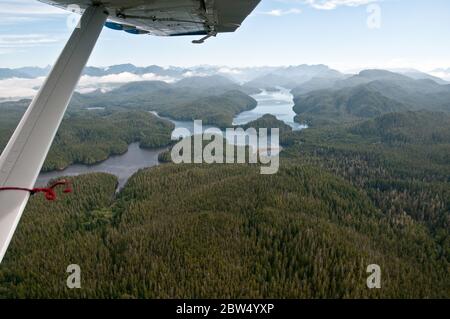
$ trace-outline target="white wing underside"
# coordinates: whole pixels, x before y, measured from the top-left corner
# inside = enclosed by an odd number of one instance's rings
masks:
[[[253,10],[261,0],[155,0],[107,0],[109,1],[101,1],[108,11],[110,20],[122,24],[134,27],[140,30],[147,31],[152,35],[163,36],[194,35],[198,35],[214,33],[233,32],[241,25],[244,20]],[[77,4],[82,10],[92,4],[91,0],[39,0],[65,9]]]

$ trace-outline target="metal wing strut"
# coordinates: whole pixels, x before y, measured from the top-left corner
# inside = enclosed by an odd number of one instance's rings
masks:
[[[85,11],[78,26],[73,33],[45,82],[25,113],[13,135],[0,157],[0,187],[12,187],[33,188],[46,157],[79,79],[83,70],[100,34],[108,15],[103,7],[89,7]],[[30,195],[28,191],[0,191],[0,263],[4,256]]]

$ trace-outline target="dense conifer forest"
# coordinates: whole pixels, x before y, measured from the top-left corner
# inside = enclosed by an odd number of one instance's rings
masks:
[[[0,270],[0,297],[187,298],[413,298],[450,298],[450,224],[450,165],[446,159],[449,153],[448,120],[443,114],[412,112],[379,117],[366,123],[293,132],[286,140],[280,171],[274,175],[260,175],[258,165],[180,165],[168,164],[137,172],[120,193],[115,194],[116,177],[105,174],[91,174],[73,178],[74,194],[60,195],[58,201],[50,204],[41,196],[35,196],[28,206]],[[80,264],[82,271],[82,289],[68,290],[65,284],[68,264]],[[382,288],[371,290],[366,287],[366,266],[377,263],[382,268]],[[413,135],[416,119],[422,118],[441,123],[423,128],[428,133]],[[401,134],[410,136],[406,142]]]
[[[152,81],[137,82],[126,84],[106,93],[94,92],[87,94],[76,94],[71,103],[71,109],[81,109],[101,107],[110,110],[141,110],[157,112],[159,115],[177,120],[203,120],[204,124],[214,125],[222,128],[230,127],[234,116],[241,112],[252,109],[256,106],[256,101],[247,94],[259,93],[259,90],[238,85],[226,78],[217,76],[198,77],[187,78],[171,85],[164,82]]]
[[[161,119],[150,113],[142,111],[114,112],[110,113],[106,112],[99,112],[85,111],[64,120],[52,146],[48,157],[44,165],[43,170],[48,171],[58,169],[62,169],[73,163],[94,164],[107,159],[111,155],[121,154],[127,152],[129,143],[138,142],[141,148],[155,148],[165,146],[171,144],[171,133],[174,127],[171,122]]]
[[[282,121],[278,120],[274,115],[268,114],[266,114],[261,117],[244,125],[237,127],[241,127],[245,130],[249,128],[254,128],[258,131],[261,128],[267,128],[268,130],[268,134],[270,134],[270,129],[273,128],[278,128],[279,130],[280,135],[284,135],[284,134],[292,132],[292,128],[288,125]]]
[[[56,202],[49,202],[39,193],[31,198],[0,268],[0,298],[450,298],[450,142],[449,87],[425,80],[414,80],[390,72],[370,70],[348,78],[314,79],[293,90],[297,120],[312,125],[307,130],[295,131],[271,115],[266,115],[241,127],[280,127],[282,147],[280,169],[275,175],[261,175],[259,164],[172,164],[169,150],[159,155],[162,165],[139,171],[130,178],[124,188],[117,192],[117,178],[113,175],[97,173],[71,177],[74,193],[60,193]],[[106,93],[76,94],[47,159],[43,170],[61,169],[72,163],[92,164],[127,150],[128,143],[139,142],[141,147],[150,148],[169,145],[173,124],[150,113],[182,119],[203,119],[206,124],[228,127],[236,114],[254,107],[256,102],[247,95],[251,90],[216,77],[196,78],[171,85],[161,82],[141,82],[128,84]],[[0,150],[4,147],[29,101],[0,103]],[[381,289],[367,289],[367,269],[371,263],[381,266]],[[81,289],[68,289],[66,267],[77,263],[81,268]]]
[[[110,156],[125,153],[130,143],[137,142],[144,148],[154,148],[169,145],[171,141],[171,134],[174,126],[171,122],[161,119],[146,111],[96,110],[72,110],[63,121],[52,146],[43,168],[43,171],[61,170],[72,164],[94,164],[105,160]],[[0,122],[0,150],[4,147],[23,113],[28,102],[23,100],[22,102],[4,103],[0,104],[0,111],[2,115]]]

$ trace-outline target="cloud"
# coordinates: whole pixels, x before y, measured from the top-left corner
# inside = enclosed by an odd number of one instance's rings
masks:
[[[220,73],[232,75],[235,75],[242,74],[242,71],[238,69],[230,68],[226,67],[222,67],[217,71]]]
[[[13,0],[15,1],[7,0],[1,0],[0,11],[0,15],[12,15],[17,16],[30,15],[34,16],[39,15],[55,15],[68,14],[68,12],[64,10],[33,0]]]
[[[370,3],[378,2],[381,0],[277,0],[277,2],[288,3],[301,3],[306,4],[316,9],[323,10],[331,10],[335,9],[340,6],[355,7],[363,5],[366,5]]]
[[[432,75],[445,80],[448,81],[450,81],[450,68],[448,69],[437,69],[430,72],[428,72]]]
[[[123,84],[127,83],[145,81],[162,81],[168,83],[174,83],[177,79],[167,76],[162,76],[152,73],[148,73],[139,75],[128,72],[124,72],[117,74],[112,74],[104,76],[99,77],[91,76],[86,75],[82,76],[78,84],[76,91],[80,93],[89,93],[99,89],[103,92],[109,91]]]
[[[40,20],[33,17],[19,16],[4,16],[0,15],[0,25],[13,25],[26,23],[31,22],[33,22],[38,20]]]
[[[177,79],[167,76],[163,76],[157,75],[153,73],[148,73],[140,75],[135,74],[128,72],[122,72],[124,73],[106,75],[106,76],[97,77],[85,75],[80,78],[79,87],[83,87],[94,86],[101,84],[126,83],[130,82],[149,81],[161,81],[169,83],[173,83]]]
[[[204,72],[192,71],[188,71],[184,73],[181,75],[185,78],[196,77],[205,77],[210,75],[211,74]]]
[[[8,79],[0,80],[0,100],[5,99],[12,99],[29,98],[34,96],[37,92],[37,88],[41,86],[45,78],[43,77],[33,79],[26,79],[12,78]]]
[[[59,41],[60,39],[56,37],[39,34],[10,34],[8,35],[0,35],[0,48],[5,49],[11,49],[26,48],[55,43]]]
[[[11,26],[20,26],[27,23],[31,23],[35,24],[44,21],[61,17],[63,19],[72,13],[35,0],[0,0],[0,26],[6,26],[7,28],[3,28],[0,32],[0,55],[10,54],[23,51],[22,49],[27,48],[51,44],[61,41],[62,37],[51,36],[39,34],[8,34],[8,28]]]
[[[302,11],[300,9],[296,8],[291,8],[293,9],[282,10],[284,9],[274,9],[270,11],[262,12],[259,13],[261,14],[268,15],[277,17],[294,14],[300,14]]]
[[[33,0],[0,0],[0,26],[21,25],[25,23],[31,23],[62,17],[69,16],[70,12]]]
[[[98,77],[90,76],[86,75],[82,76],[76,90],[82,93],[87,93],[99,89],[106,91],[118,86],[120,84],[143,81],[163,81],[169,83],[174,83],[177,79],[166,76],[161,76],[151,73],[139,75],[127,72],[124,72],[119,74],[114,74]],[[35,96],[46,77],[39,77],[34,79],[13,78],[0,80],[0,100],[17,100],[23,98],[31,98]]]

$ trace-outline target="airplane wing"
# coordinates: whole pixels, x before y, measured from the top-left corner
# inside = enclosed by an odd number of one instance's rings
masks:
[[[135,0],[108,0],[104,5],[109,14],[109,20],[115,23],[110,25],[111,27],[137,34],[144,33],[160,36],[203,35],[213,35],[224,32],[234,32],[258,4],[261,0],[167,0],[163,1]],[[39,0],[64,9],[71,9],[74,5],[79,6],[82,11],[93,3],[89,0]]]
[[[41,0],[43,2],[67,9],[72,9],[74,4],[79,6],[83,15],[79,25],[74,31],[46,80],[26,111],[13,135],[0,156],[0,263],[3,258],[33,189],[35,183],[58,129],[77,83],[104,25],[117,29],[137,34],[145,33],[162,36],[205,35],[203,39],[193,42],[200,43],[205,39],[218,33],[235,31],[261,0],[110,0],[102,1],[80,0]]]

